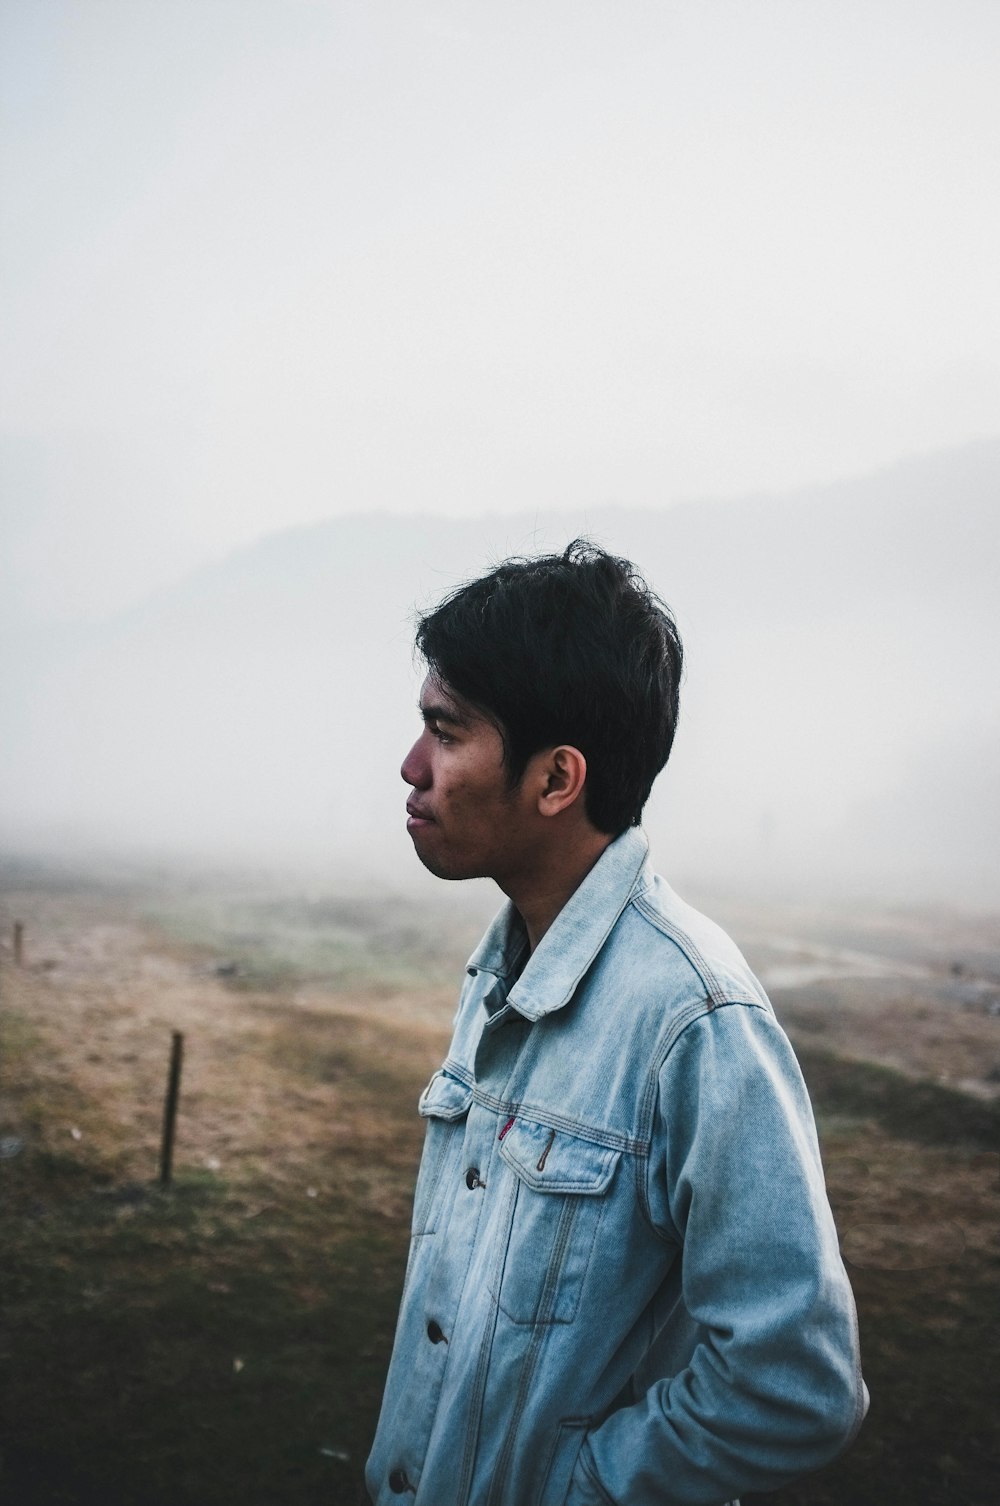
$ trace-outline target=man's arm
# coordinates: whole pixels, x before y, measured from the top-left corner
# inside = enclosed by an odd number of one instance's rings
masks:
[[[765,1009],[738,1004],[719,1007],[692,1023],[680,1036],[659,1071],[659,1100],[646,1190],[651,1220],[664,1237],[681,1243],[683,1301],[701,1336],[688,1366],[680,1374],[656,1379],[635,1403],[613,1414],[585,1440],[570,1487],[566,1506],[716,1506],[747,1490],[770,1490],[829,1461],[851,1441],[864,1415],[868,1398],[861,1379],[855,1310],[828,1204],[808,1096],[786,1037]]]

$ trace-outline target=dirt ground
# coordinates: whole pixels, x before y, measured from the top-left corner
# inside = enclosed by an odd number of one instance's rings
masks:
[[[391,1338],[420,1133],[414,1102],[446,1043],[455,992],[443,983],[421,986],[421,965],[361,976],[356,959],[340,973],[261,974],[258,957],[274,946],[264,904],[240,941],[220,923],[216,944],[162,926],[163,896],[33,881],[0,894],[0,1164],[7,1206],[3,1352],[13,1381],[5,1394],[0,1486],[14,1505],[221,1506],[223,1502],[354,1502]],[[790,937],[788,915],[743,916],[748,952],[801,1052],[819,1116],[830,1193],[859,1301],[873,1414],[851,1459],[770,1499],[778,1506],[911,1501],[972,1506],[988,1500],[998,1441],[978,1378],[989,1349],[984,1314],[997,1311],[998,1159],[981,1117],[1000,1093],[1000,967],[987,920],[954,928],[950,942],[906,926],[804,924]],[[171,1032],[185,1034],[173,1192],[154,1190]],[[167,1419],[182,1392],[199,1404],[185,1444]],[[442,918],[449,971],[476,940]],[[908,1085],[928,1094],[909,1128],[897,1105]],[[23,964],[14,965],[13,920],[25,923]]]
[[[74,896],[31,896],[32,922],[26,967],[4,969],[5,996],[33,1026],[40,1082],[73,1080],[80,1098],[119,1126],[117,1154],[120,1173],[141,1178],[150,1176],[159,1145],[167,1065],[173,1031],[185,1036],[181,1113],[176,1149],[178,1164],[218,1171],[265,1160],[279,1179],[294,1177],[301,1154],[313,1144],[318,1125],[332,1139],[348,1131],[342,1110],[343,1084],[277,1071],[265,1046],[281,1032],[288,1010],[299,1012],[303,1026],[318,1014],[349,1016],[377,1040],[379,1021],[399,1022],[404,1003],[391,991],[386,998],[335,992],[312,985],[278,993],[233,985],[211,956],[169,938],[138,918],[108,919],[108,904]],[[444,1031],[454,1005],[444,990],[406,996],[406,1023],[427,1032]],[[72,1139],[72,1125],[60,1127]]]

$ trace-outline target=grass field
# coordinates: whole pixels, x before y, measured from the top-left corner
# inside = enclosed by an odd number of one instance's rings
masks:
[[[15,914],[27,924],[24,966],[0,952],[0,1289],[3,1307],[0,1496],[8,1506],[355,1506],[385,1371],[405,1257],[410,1193],[422,1135],[414,1101],[446,1045],[455,977],[476,936],[467,914],[395,904],[391,926],[382,905],[328,896],[317,900],[198,889],[131,892],[18,873],[0,896],[0,933],[7,937]],[[866,1051],[857,979],[843,995],[780,990],[817,1109],[830,1190],[859,1306],[872,1412],[856,1448],[826,1472],[768,1498],[777,1505],[978,1506],[994,1500],[1000,1444],[988,1376],[997,1356],[998,1216],[997,1096],[989,1088],[998,1024],[985,993],[951,997],[949,978],[969,976],[952,962],[895,990],[901,1040]],[[185,1032],[185,1056],[173,1186],[156,1185],[159,1132],[171,1030]],[[900,1070],[918,1041],[924,1068],[931,1025],[941,1033],[943,1055],[969,1037],[953,1073]],[[937,1079],[965,1074],[978,1054],[978,1091],[961,1091]],[[989,947],[976,952],[976,978],[990,978]],[[910,1030],[901,1001],[913,994]]]

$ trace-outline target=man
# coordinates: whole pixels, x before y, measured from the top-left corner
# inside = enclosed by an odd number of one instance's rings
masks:
[[[853,1438],[865,1411],[854,1307],[828,1205],[809,1102],[796,1062],[763,991],[732,942],[653,874],[638,821],[655,776],[667,760],[676,724],[682,648],[671,616],[630,564],[578,540],[561,555],[510,561],[453,594],[421,620],[416,641],[429,670],[420,696],[424,728],[404,762],[409,832],[420,860],[440,878],[492,877],[509,899],[469,962],[448,1057],[419,1100],[428,1127],[413,1208],[412,1240],[391,1367],[365,1481],[377,1504],[412,1498],[421,1506],[719,1506],[746,1490],[768,1490],[829,1460]]]

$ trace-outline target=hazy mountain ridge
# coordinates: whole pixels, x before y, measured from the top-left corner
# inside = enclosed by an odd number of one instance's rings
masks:
[[[341,518],[268,536],[125,613],[24,654],[4,669],[11,730],[3,757],[0,826],[20,845],[73,829],[80,841],[349,860],[379,868],[412,863],[401,827],[402,789],[395,771],[414,729],[413,610],[505,554],[557,547],[580,532],[634,558],[677,612],[688,646],[688,674],[677,753],[650,810],[650,829],[683,870],[771,881],[848,883],[863,870],[876,885],[984,893],[996,869],[988,838],[1000,836],[993,768],[1000,730],[1000,693],[990,658],[1000,627],[1000,441],[988,441],[863,478],[777,497],[677,505],[656,513],[619,507],[468,520],[382,515]],[[915,825],[923,809],[936,850],[923,852]]]

